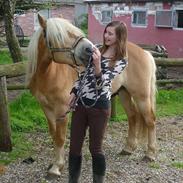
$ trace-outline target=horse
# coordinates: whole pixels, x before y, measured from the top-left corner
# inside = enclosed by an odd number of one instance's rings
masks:
[[[53,141],[54,146],[55,158],[51,167],[48,171],[49,174],[60,175],[65,162],[64,159],[64,144],[66,136],[68,120],[68,117],[60,118],[59,117],[67,111],[68,107],[68,101],[71,89],[75,81],[78,77],[77,68],[84,67],[86,68],[94,45],[83,35],[82,31],[63,18],[52,18],[45,20],[42,16],[38,15],[38,18],[40,26],[39,30],[36,31],[31,39],[28,49],[28,59],[30,62],[27,72],[28,84],[31,92],[36,98],[40,104],[44,112],[48,122],[48,129]],[[129,127],[127,141],[125,147],[120,154],[130,154],[137,148],[138,133],[148,133],[148,149],[145,156],[151,160],[155,158],[156,145],[155,116],[155,105],[156,75],[155,77],[156,68],[154,60],[151,54],[134,44],[129,42],[128,45],[128,65],[122,73],[112,81],[112,93],[118,93],[127,115]],[[60,120],[61,121],[57,121],[58,117]]]

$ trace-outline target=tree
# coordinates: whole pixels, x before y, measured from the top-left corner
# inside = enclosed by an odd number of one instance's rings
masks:
[[[22,55],[18,40],[15,34],[14,27],[14,12],[15,8],[16,0],[2,0],[0,5],[1,15],[3,18],[5,26],[6,38],[10,53],[13,60],[13,62],[17,62],[22,61]]]
[[[6,37],[7,42],[11,56],[13,60],[13,62],[17,62],[22,61],[22,55],[19,43],[17,38],[15,34],[14,25],[14,16],[15,8],[18,9],[22,10],[35,9],[39,10],[40,9],[44,9],[45,7],[49,7],[49,6],[54,3],[51,1],[40,2],[33,0],[0,0],[0,22],[2,19],[4,20]]]

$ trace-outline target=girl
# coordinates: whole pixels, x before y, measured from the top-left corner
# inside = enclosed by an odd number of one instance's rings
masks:
[[[70,138],[69,166],[69,183],[78,183],[81,169],[82,152],[81,151],[87,128],[89,129],[89,148],[92,158],[93,180],[94,183],[103,183],[105,175],[106,167],[105,157],[102,148],[102,144],[107,122],[110,116],[111,83],[113,78],[120,74],[126,66],[127,62],[126,58],[127,56],[126,44],[127,40],[127,29],[125,24],[121,22],[117,21],[112,21],[105,27],[103,35],[103,45],[100,52],[98,48],[93,48],[93,60],[87,76],[86,76],[84,80],[85,84],[82,90],[82,95],[78,101],[77,106],[75,110],[72,115]],[[84,73],[82,73],[80,77],[76,82],[71,92],[69,104],[71,107],[76,98],[79,87],[80,79],[82,79]]]

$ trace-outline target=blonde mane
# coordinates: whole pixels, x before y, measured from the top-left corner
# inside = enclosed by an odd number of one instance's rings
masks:
[[[46,32],[47,42],[51,43],[51,46],[55,48],[60,48],[65,47],[66,42],[70,39],[70,37],[69,33],[74,35],[76,36],[80,36],[85,34],[78,28],[71,24],[68,20],[60,18],[51,18],[46,21]],[[28,66],[26,78],[28,84],[33,75],[36,71],[37,67],[38,45],[38,43],[41,33],[43,30],[43,28],[41,26],[34,34],[32,38],[28,47],[28,61],[32,62],[28,65]]]

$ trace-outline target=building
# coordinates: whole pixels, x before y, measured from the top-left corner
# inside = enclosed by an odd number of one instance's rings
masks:
[[[83,0],[54,0],[54,4],[52,0],[35,0],[35,2],[40,3],[48,3],[53,4],[49,6],[49,8],[38,11],[36,10],[29,10],[25,12],[23,11],[15,11],[17,12],[15,15],[15,21],[14,23],[18,25],[22,28],[24,35],[29,37],[30,36],[38,29],[39,25],[37,17],[38,12],[39,13],[46,18],[57,17],[61,16],[69,20],[74,24],[78,25],[80,23],[81,19],[80,17],[84,14],[88,13],[87,12],[86,4],[83,3]]]
[[[158,0],[85,0],[84,2],[88,4],[88,35],[89,39],[95,43],[101,43],[103,31],[106,24],[113,20],[117,20],[124,21],[128,28],[128,35],[129,41],[139,44],[147,44],[151,45],[154,44],[163,45],[167,49],[169,57],[173,57],[178,58],[178,57],[183,58],[183,1],[165,0],[160,1]]]

